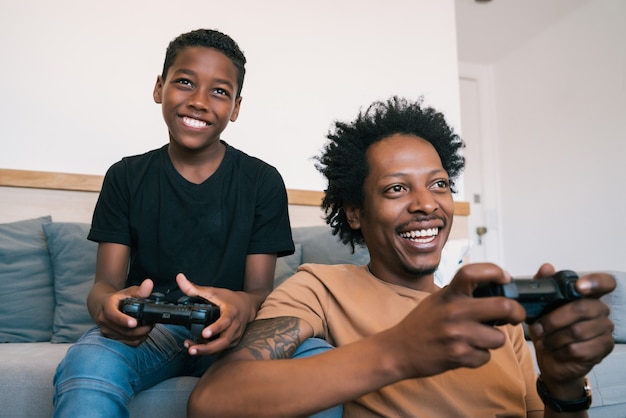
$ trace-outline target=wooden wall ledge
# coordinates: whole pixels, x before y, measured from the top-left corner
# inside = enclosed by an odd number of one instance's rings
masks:
[[[0,169],[0,186],[10,187],[31,188],[61,190],[92,192],[99,192],[101,188],[104,176],[96,175],[51,172],[9,169]],[[293,205],[312,206],[320,206],[323,196],[323,192],[319,191],[292,189],[287,189],[289,204]],[[470,213],[470,206],[468,202],[455,202],[455,215],[460,216],[468,216]]]

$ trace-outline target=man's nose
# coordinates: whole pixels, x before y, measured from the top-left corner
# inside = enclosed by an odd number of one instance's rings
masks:
[[[421,212],[429,214],[437,210],[439,206],[432,192],[425,188],[419,188],[411,192],[411,203],[409,208],[410,212]]]

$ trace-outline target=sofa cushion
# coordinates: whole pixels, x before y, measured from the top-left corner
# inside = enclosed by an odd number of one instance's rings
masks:
[[[623,378],[626,374],[626,345],[622,344],[616,344],[611,354],[594,367],[588,376],[593,392],[593,406],[608,405],[617,405],[622,404],[621,412],[624,413],[624,405],[626,390],[626,379]],[[626,414],[620,415],[611,415],[615,417],[620,416],[626,416]]]
[[[292,230],[293,242],[302,244],[302,258],[301,263],[336,264],[353,264],[362,265],[369,263],[369,253],[366,247],[356,247],[354,255],[349,245],[343,244],[332,232],[331,228],[326,226],[311,226],[307,227],[297,227]]]
[[[53,378],[57,365],[63,358],[70,344],[51,344],[47,342],[40,342],[36,343],[10,344],[0,344],[0,359],[2,359],[2,371],[0,375],[0,404],[2,408],[0,416],[5,417],[18,417],[22,418],[39,417],[51,417],[53,410],[52,400],[53,396]]]
[[[285,280],[293,275],[296,271],[298,267],[301,263],[302,257],[302,243],[295,243],[295,252],[288,256],[278,258],[276,264],[274,279],[274,287],[276,287],[282,283]]]
[[[452,240],[448,240],[442,250],[440,263],[434,277],[435,283],[441,287],[448,285],[452,280],[454,276],[461,266],[471,247],[471,243],[469,239],[456,239]]]
[[[0,225],[0,342],[32,342],[49,341],[52,333],[52,317],[54,309],[54,301],[51,264],[42,225],[51,221],[51,216],[37,218]]]
[[[613,271],[609,271],[615,278],[617,283],[617,287],[612,293],[605,295],[602,299],[611,308],[610,317],[615,326],[613,336],[616,343],[626,343],[626,272]]]
[[[95,275],[97,244],[86,239],[90,225],[85,223],[69,223],[56,222],[43,225],[44,232],[47,236],[54,280],[54,292],[56,299],[51,341],[54,343],[75,342],[86,330],[94,325],[86,306],[87,295],[93,284]]]

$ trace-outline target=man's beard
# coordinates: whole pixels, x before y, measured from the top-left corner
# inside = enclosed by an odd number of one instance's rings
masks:
[[[413,268],[406,266],[404,266],[405,271],[410,274],[419,277],[427,276],[432,275],[435,273],[438,268],[438,264],[437,266],[429,267]]]

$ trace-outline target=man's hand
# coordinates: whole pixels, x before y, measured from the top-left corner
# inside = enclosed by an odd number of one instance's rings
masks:
[[[218,353],[237,344],[241,338],[248,323],[253,319],[256,312],[254,305],[249,295],[244,292],[237,292],[222,288],[198,286],[189,281],[181,272],[176,278],[177,283],[182,292],[191,297],[201,297],[220,307],[220,316],[218,320],[208,326],[202,331],[201,336],[205,340],[200,343],[189,340],[185,341],[185,345],[191,355],[210,355]]]
[[[147,279],[142,282],[140,286],[132,286],[110,294],[105,298],[98,312],[95,316],[96,321],[100,328],[103,335],[112,339],[118,340],[130,346],[136,347],[144,341],[154,325],[148,325],[138,326],[137,319],[124,314],[119,309],[119,304],[121,300],[131,297],[142,298],[148,298],[152,292],[153,286],[152,280]]]
[[[486,363],[490,358],[489,350],[498,348],[505,343],[505,336],[500,330],[484,323],[496,320],[503,322],[516,324],[524,320],[525,314],[524,308],[516,301],[501,297],[474,299],[471,294],[479,282],[507,283],[511,279],[503,270],[492,264],[483,263],[464,266],[458,272],[449,286],[430,295],[422,302],[399,324],[387,332],[393,340],[389,347],[397,348],[395,355],[400,359],[400,367],[406,378],[430,376],[460,367],[478,367]]]
[[[561,393],[562,399],[568,399],[566,388],[570,385],[577,394],[572,397],[580,397],[581,380],[590,370],[612,351],[614,344],[612,336],[614,326],[609,317],[609,307],[598,299],[615,289],[616,281],[611,275],[603,273],[594,273],[579,278],[575,287],[584,297],[566,304],[538,319],[533,325],[529,326],[529,333],[536,349],[538,365],[541,371],[542,379],[556,398]],[[535,277],[544,277],[554,273],[554,268],[549,264],[543,264]]]

